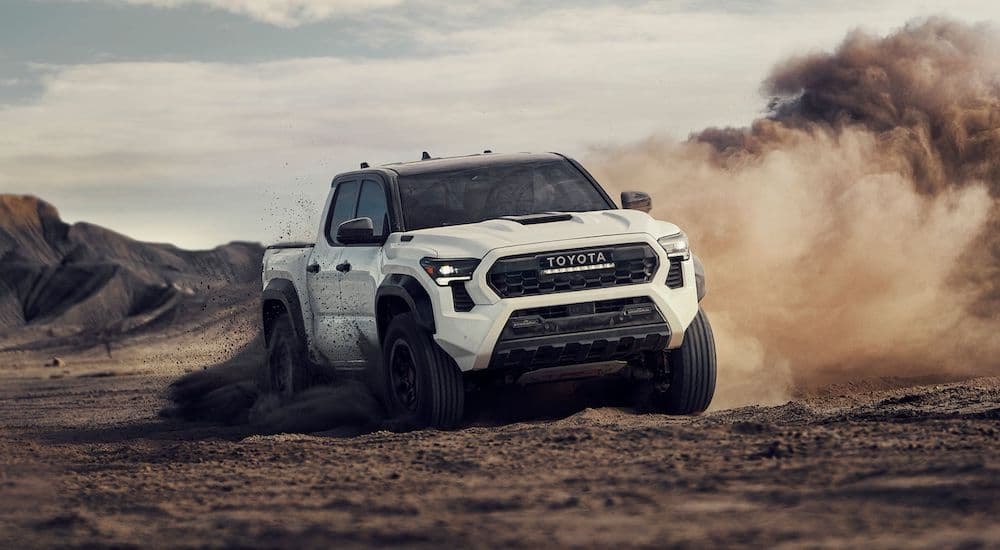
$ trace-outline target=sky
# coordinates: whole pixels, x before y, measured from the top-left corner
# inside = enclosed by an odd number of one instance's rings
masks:
[[[942,14],[964,22],[1000,22],[1000,3],[991,0],[935,2],[891,0],[844,1],[732,0],[638,2],[567,1],[317,0],[1,0],[0,5],[0,192],[36,195],[56,205],[66,221],[89,221],[143,240],[172,243],[188,248],[208,248],[233,240],[270,241],[313,238],[332,176],[366,161],[373,165],[418,158],[423,150],[441,156],[493,151],[560,151],[585,160],[589,151],[664,135],[680,138],[708,126],[741,126],[762,115],[767,102],[760,84],[773,65],[791,56],[832,49],[854,28],[885,34],[916,18]]]

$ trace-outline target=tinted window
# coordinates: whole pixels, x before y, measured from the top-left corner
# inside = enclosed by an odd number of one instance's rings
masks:
[[[354,214],[358,198],[359,186],[359,182],[355,181],[346,181],[338,184],[328,226],[328,234],[331,242],[336,242],[336,235],[338,226],[344,222],[354,218]]]
[[[374,235],[379,237],[387,235],[388,219],[388,211],[386,197],[383,186],[379,182],[372,180],[364,180],[358,205],[356,217],[367,217],[372,219],[374,226]]]
[[[490,165],[467,169],[406,176],[398,179],[406,229],[410,230],[478,222],[503,216],[535,214],[549,212],[576,212],[611,209],[615,208],[588,179],[569,162],[562,160],[502,165]]]

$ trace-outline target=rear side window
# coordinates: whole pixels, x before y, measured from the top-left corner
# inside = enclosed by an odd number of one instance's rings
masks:
[[[374,235],[380,237],[386,236],[388,224],[388,211],[385,191],[383,187],[379,182],[372,180],[364,180],[362,187],[356,215],[357,218],[368,217],[373,221],[374,229]]]
[[[360,185],[358,181],[346,181],[338,184],[334,198],[328,225],[327,229],[328,239],[331,243],[336,242],[337,229],[341,223],[353,219],[358,200],[359,190]]]

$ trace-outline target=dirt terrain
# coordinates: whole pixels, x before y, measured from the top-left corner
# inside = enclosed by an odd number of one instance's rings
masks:
[[[719,384],[711,413],[688,418],[636,413],[591,387],[559,386],[485,396],[459,431],[407,431],[381,417],[376,399],[350,385],[314,388],[288,404],[256,393],[251,367],[259,358],[260,245],[234,242],[206,252],[140,242],[90,224],[63,222],[55,207],[35,197],[0,196],[0,548],[171,547],[779,547],[1000,548],[1000,132],[996,32],[932,18],[915,22],[886,37],[852,32],[835,51],[792,59],[776,66],[762,87],[771,97],[767,115],[742,128],[709,128],[680,143],[661,137],[596,153],[588,166],[613,189],[647,189],[659,197],[652,213],[685,227],[711,275],[704,307],[712,319],[719,350]]]
[[[343,429],[309,434],[266,434],[248,425],[228,426],[160,418],[167,386],[185,366],[80,361],[62,369],[0,367],[0,547],[166,547],[313,547],[390,545],[413,547],[472,546],[762,546],[995,547],[1000,544],[1000,378],[982,378],[944,384],[914,385],[912,380],[882,379],[832,388],[783,405],[718,411],[694,418],[677,418],[608,407],[583,409],[562,418],[538,418],[510,423],[479,420],[458,431],[375,432],[349,438]],[[545,399],[536,392],[522,399]]]

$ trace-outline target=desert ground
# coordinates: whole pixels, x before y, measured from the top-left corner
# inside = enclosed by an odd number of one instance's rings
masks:
[[[732,546],[980,548],[1000,546],[1000,378],[981,378],[945,383],[886,378],[829,387],[775,407],[753,406],[681,418],[595,405],[577,391],[574,410],[540,411],[528,418],[506,419],[495,401],[460,430],[395,432],[338,425],[328,407],[338,394],[327,394],[326,406],[284,409],[301,417],[326,415],[326,423],[285,424],[293,433],[284,433],[273,423],[194,421],[162,416],[171,383],[187,371],[201,373],[194,361],[143,362],[126,350],[110,361],[96,350],[55,367],[40,367],[31,355],[6,353],[0,381],[0,547],[335,547],[348,546],[459,547],[679,547]],[[519,402],[565,401],[574,391],[537,390],[503,397]]]
[[[664,135],[596,149],[586,163],[611,192],[640,188],[658,196],[652,214],[684,228],[709,273],[704,308],[712,320],[721,362],[715,408],[697,417],[672,417],[624,408],[610,385],[574,384],[473,395],[466,424],[454,431],[412,430],[383,418],[378,401],[356,382],[316,387],[287,402],[256,392],[253,372],[260,360],[261,243],[234,242],[198,252],[134,239],[89,223],[64,221],[55,206],[37,197],[0,194],[0,548],[62,548],[615,547],[1000,548],[1000,83],[996,28],[933,17],[914,21],[884,37],[855,30],[831,53],[814,52],[776,64],[762,84],[768,107],[748,127],[710,126],[679,141]],[[259,222],[279,239],[297,240],[285,223],[310,214],[303,202]],[[290,175],[269,183],[262,201],[292,192]],[[63,147],[74,173],[92,158]],[[42,157],[26,149],[13,158],[32,169]],[[100,154],[120,172],[119,162],[147,156]],[[156,214],[180,224],[169,204],[157,205]],[[65,98],[75,88],[63,84],[44,97]],[[62,134],[42,126],[31,135],[58,137]],[[281,141],[299,146],[282,122]],[[165,163],[194,167],[156,151]],[[336,140],[332,150],[353,150]]]
[[[610,385],[586,384],[539,387],[469,397],[473,406],[462,429],[408,431],[381,416],[379,402],[356,383],[317,387],[286,403],[256,392],[253,375],[261,359],[259,340],[260,245],[237,242],[199,253],[135,240],[85,223],[63,223],[54,207],[35,198],[0,195],[0,404],[0,548],[69,547],[546,547],[1000,547],[1000,383],[995,356],[996,330],[983,330],[957,349],[951,368],[926,377],[932,355],[918,369],[906,361],[923,348],[915,346],[882,368],[870,353],[864,363],[823,357],[842,367],[822,371],[832,382],[793,385],[786,397],[739,395],[746,407],[732,401],[735,389],[777,386],[777,371],[736,369],[755,347],[745,340],[722,335],[719,350],[730,353],[719,378],[727,393],[709,413],[695,417],[671,417],[623,408]],[[816,374],[802,365],[824,349],[861,356],[863,339],[852,348],[811,346],[788,367],[797,373]],[[715,320],[725,321],[717,301],[706,307]],[[996,319],[988,309],[978,323],[992,329]]]

